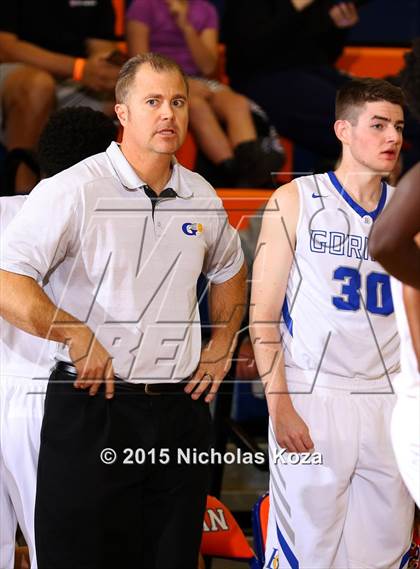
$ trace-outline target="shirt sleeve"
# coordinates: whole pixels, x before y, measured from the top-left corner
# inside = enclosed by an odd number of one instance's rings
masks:
[[[131,4],[127,12],[126,17],[127,20],[132,20],[141,22],[150,27],[152,26],[153,22],[153,9],[150,0],[134,0]]]
[[[0,261],[0,269],[31,277],[41,283],[49,270],[57,265],[72,248],[79,234],[81,214],[77,211],[78,193],[77,189],[66,187],[56,187],[57,181],[55,176],[40,183],[31,193],[21,209],[9,224],[2,238]]]
[[[242,266],[244,261],[244,257],[238,233],[230,224],[220,198],[214,198],[212,209],[215,208],[215,219],[210,232],[210,239],[203,267],[203,272],[212,283],[216,284],[220,284],[230,279],[238,273]]]

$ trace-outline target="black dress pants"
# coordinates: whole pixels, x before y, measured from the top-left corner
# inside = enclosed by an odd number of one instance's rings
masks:
[[[122,569],[126,567],[144,569],[196,569],[200,543],[208,482],[209,466],[199,463],[188,464],[185,459],[189,448],[193,455],[208,450],[210,439],[210,417],[208,405],[201,399],[193,401],[189,395],[182,393],[148,395],[117,384],[113,400],[105,400],[103,389],[94,397],[73,387],[74,375],[55,370],[51,376],[47,392],[39,458],[35,522],[38,569]]]

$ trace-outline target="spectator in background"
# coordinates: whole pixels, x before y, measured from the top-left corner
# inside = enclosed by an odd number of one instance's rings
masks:
[[[331,126],[334,121],[333,113],[336,90],[350,78],[336,70],[334,64],[341,52],[346,36],[346,31],[358,22],[357,2],[337,2],[329,0],[242,0],[239,9],[237,0],[225,0],[223,39],[227,46],[227,71],[234,88],[252,98],[266,110],[279,133],[289,138],[296,143],[324,157],[334,160],[339,156],[340,148]]]
[[[46,383],[53,361],[54,343],[39,339],[18,329],[1,319],[0,358],[1,362],[0,381],[0,431],[2,435],[0,444],[0,569],[10,569],[13,565],[17,522],[23,533],[28,546],[32,569],[36,569],[34,529],[34,514],[38,453]],[[52,114],[40,137],[39,148],[39,163],[44,176],[53,176],[91,155],[104,151],[116,137],[117,129],[112,120],[100,112],[84,107],[62,109]],[[2,235],[9,223],[19,211],[28,197],[20,195],[0,198],[0,234]],[[52,295],[48,283],[43,283],[47,294]]]
[[[19,149],[35,149],[41,132],[52,110],[58,107],[84,105],[111,113],[113,102],[112,94],[118,75],[119,67],[106,60],[114,48],[114,14],[111,0],[103,0],[70,2],[66,0],[14,0],[4,4],[1,9],[0,32],[0,135],[8,150]],[[16,185],[19,192],[27,191],[36,181],[30,160],[26,160],[26,166],[22,165],[18,170]]]
[[[218,166],[220,176],[225,185],[234,185],[242,187],[257,187],[271,183],[271,171],[281,168],[283,156],[275,151],[265,151],[257,139],[257,134],[251,113],[250,102],[245,98],[219,82],[208,78],[214,76],[218,60],[218,17],[215,7],[205,0],[133,0],[127,13],[127,38],[129,55],[151,51],[161,53],[174,59],[189,76],[190,100],[190,126],[197,140],[199,147],[210,161]]]

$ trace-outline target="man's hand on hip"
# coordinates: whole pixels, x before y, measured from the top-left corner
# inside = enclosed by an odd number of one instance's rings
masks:
[[[103,346],[94,336],[91,331],[89,339],[84,333],[72,338],[69,353],[78,373],[77,379],[74,383],[75,388],[85,389],[89,388],[89,394],[93,396],[96,395],[102,382],[105,382],[105,396],[108,400],[114,396],[114,373],[111,356]]]
[[[214,399],[217,392],[232,363],[232,356],[227,346],[221,346],[211,342],[207,346],[203,348],[201,355],[200,362],[192,377],[185,388],[185,392],[191,394],[192,399],[198,399],[203,393],[207,391],[205,398],[205,402],[210,403]]]

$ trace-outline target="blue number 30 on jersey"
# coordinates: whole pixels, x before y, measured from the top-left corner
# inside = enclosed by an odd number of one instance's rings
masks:
[[[361,292],[362,280],[361,276],[358,270],[350,267],[342,266],[336,269],[333,274],[334,280],[343,281],[340,296],[334,296],[332,299],[333,304],[338,310],[355,311],[359,310],[362,301],[367,309],[371,314],[390,315],[394,310],[391,292],[390,279],[388,275],[384,273],[372,272],[366,276],[366,294],[362,296]]]

